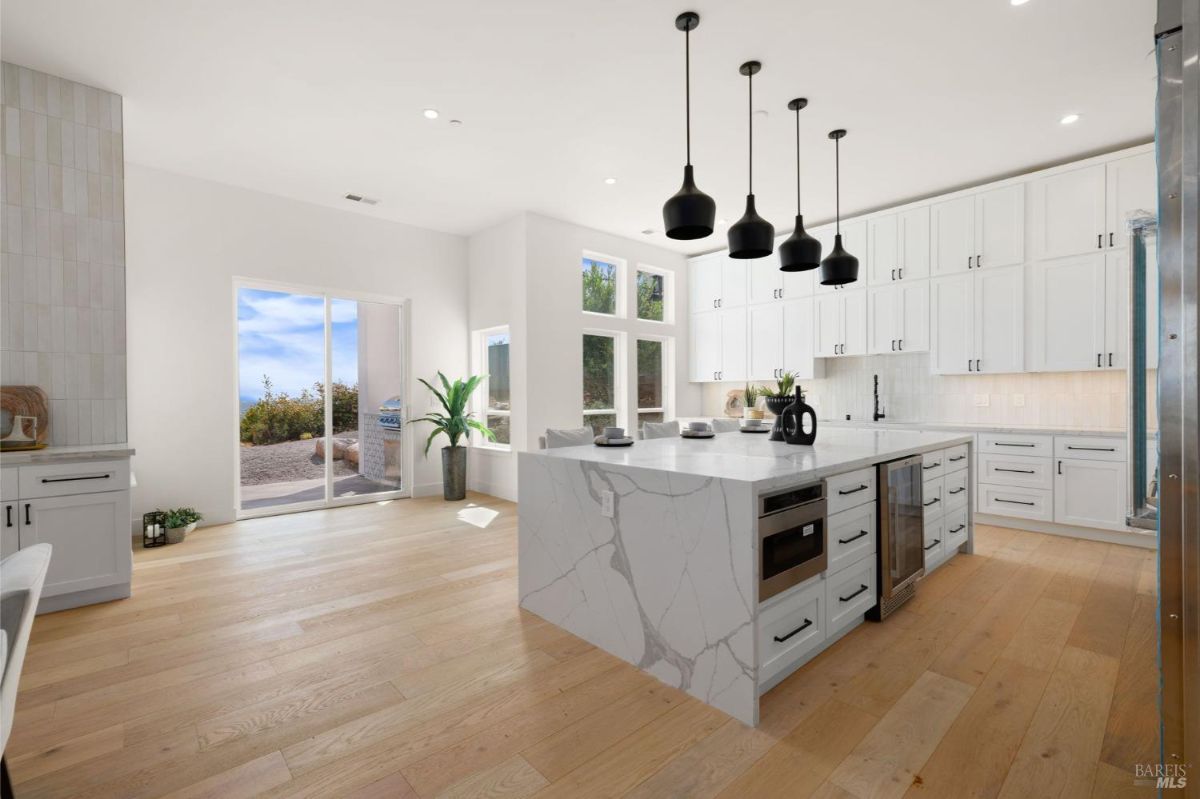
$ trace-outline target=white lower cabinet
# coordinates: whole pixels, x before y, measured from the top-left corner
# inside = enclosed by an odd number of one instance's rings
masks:
[[[869,555],[874,556],[876,549],[876,502],[870,503],[829,516],[827,520],[828,531],[827,536],[828,551],[826,568],[827,574],[833,574]]]
[[[797,590],[784,595],[777,601],[761,609],[758,616],[759,684],[766,682],[822,645],[826,638],[826,591],[824,579],[817,578]]]
[[[977,508],[980,513],[1008,516],[1044,521],[1053,521],[1053,502],[1051,490],[980,484],[977,489],[979,494]]]
[[[44,595],[51,596],[102,587],[129,580],[131,572],[131,555],[128,492],[118,491],[22,500],[20,504],[20,544],[22,548],[41,543],[51,544],[54,549],[44,588]]]
[[[927,573],[935,569],[944,559],[944,518],[937,518],[924,523],[924,552],[925,568]]]
[[[1123,530],[1125,526],[1127,483],[1127,465],[1125,461],[1091,460],[1061,458],[1057,460],[1054,479],[1054,521],[1058,523],[1098,528]]]
[[[955,510],[948,510],[944,519],[944,529],[943,548],[946,555],[952,554],[958,547],[967,542],[969,534],[969,512],[965,506]]]
[[[864,558],[853,565],[825,579],[826,593],[827,635],[833,635],[852,624],[861,620],[866,612],[876,605],[877,600],[876,579],[877,561],[873,555]]]

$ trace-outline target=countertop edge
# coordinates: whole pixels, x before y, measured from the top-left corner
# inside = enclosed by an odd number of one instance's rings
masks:
[[[39,464],[76,462],[109,459],[130,458],[136,454],[135,448],[121,445],[82,448],[64,447],[49,447],[39,450],[9,452],[0,454],[0,467]]]

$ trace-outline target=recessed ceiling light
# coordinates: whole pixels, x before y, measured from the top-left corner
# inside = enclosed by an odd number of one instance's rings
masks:
[[[1011,6],[1020,6],[1026,4],[1030,0],[1010,0]]]
[[[609,177],[604,180],[605,184],[609,185],[613,185],[617,182],[616,178],[612,177]]]
[[[1071,113],[1063,116],[1060,120],[1060,124],[1065,125],[1070,125],[1076,123],[1080,119],[1080,115],[1075,113]]]
[[[435,109],[431,108],[427,108],[423,110],[423,116],[428,119],[437,119],[439,116],[439,112]]]
[[[451,126],[459,126],[463,124],[461,120],[457,119],[452,119],[448,121]]]

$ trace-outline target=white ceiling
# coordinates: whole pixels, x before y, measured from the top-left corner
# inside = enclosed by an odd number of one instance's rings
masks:
[[[765,66],[755,81],[755,106],[769,113],[755,121],[757,208],[781,230],[790,229],[794,213],[793,118],[785,103],[801,94],[811,101],[802,113],[806,218],[812,225],[833,215],[833,145],[824,136],[831,127],[849,128],[843,144],[843,212],[852,213],[1151,138],[1154,93],[1153,0],[1034,0],[1015,8],[1006,0],[750,0],[728,1],[584,0],[191,0],[4,0],[1,14],[3,59],[124,94],[128,161],[460,234],[470,234],[525,209],[640,238],[698,253],[724,246],[722,234],[694,242],[671,242],[662,235],[661,205],[680,185],[683,160],[683,35],[672,26],[676,13],[694,8],[703,18],[693,37],[693,157],[699,186],[717,199],[718,215],[732,222],[740,216],[746,190],[746,80],[736,72],[741,61],[758,58]],[[382,199],[374,209],[352,205],[340,198],[348,191]],[[1073,127],[1057,121],[1068,111],[1083,115]],[[426,106],[442,111],[436,122],[422,118]]]

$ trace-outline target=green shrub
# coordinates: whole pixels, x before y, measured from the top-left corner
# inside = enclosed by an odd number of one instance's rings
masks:
[[[263,375],[264,396],[243,412],[240,424],[240,441],[260,445],[307,439],[324,435],[324,385],[316,382],[311,391],[305,388],[295,398],[285,392],[275,393],[270,378]],[[336,380],[333,385],[333,433],[358,430],[358,385],[349,386]]]
[[[169,528],[178,528],[185,527],[194,522],[202,521],[203,516],[193,508],[189,507],[170,509],[165,512],[165,526]]]

